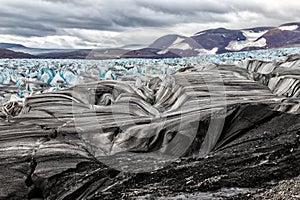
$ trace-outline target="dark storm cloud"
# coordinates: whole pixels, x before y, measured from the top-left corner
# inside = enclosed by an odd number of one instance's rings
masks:
[[[0,25],[5,28],[2,33],[9,31],[13,34],[24,36],[33,35],[53,35],[57,34],[57,29],[69,28],[122,31],[127,28],[138,27],[154,27],[171,26],[175,24],[186,22],[194,22],[198,21],[208,23],[212,21],[224,21],[223,17],[213,14],[222,14],[230,11],[230,5],[213,1],[192,0],[189,4],[185,1],[149,1],[127,0],[95,1],[87,0],[83,1],[73,0],[29,0],[25,1],[15,0],[2,0],[0,14],[1,20]],[[23,35],[21,30],[25,30]]]
[[[155,12],[151,12],[145,15],[144,10],[139,8],[133,1],[107,1],[103,3],[103,1],[85,1],[68,1],[50,0],[44,1],[40,0],[22,1],[11,0],[9,1],[2,1],[0,13],[1,20],[0,25],[8,30],[14,30],[20,28],[32,29],[32,33],[39,31],[39,35],[54,35],[57,33],[57,29],[71,28],[84,29],[121,31],[127,28],[134,27],[150,27],[165,26],[169,23],[168,18],[163,17],[161,18],[154,16]],[[25,36],[16,30],[10,33]],[[28,35],[28,30],[23,34]]]

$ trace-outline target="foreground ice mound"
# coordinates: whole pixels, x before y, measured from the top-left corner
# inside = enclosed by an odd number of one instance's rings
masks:
[[[163,162],[154,166],[144,161],[144,157],[139,157],[143,151],[149,160],[158,158],[170,162],[182,156],[195,154],[203,156],[210,152],[221,148],[233,140],[246,130],[269,119],[280,113],[287,113],[298,114],[300,110],[299,94],[300,96],[299,80],[300,75],[299,66],[300,56],[289,57],[285,62],[276,62],[273,67],[271,62],[251,60],[243,66],[209,64],[181,69],[173,74],[161,74],[155,77],[136,77],[135,81],[131,80],[115,81],[118,77],[117,70],[109,70],[105,75],[107,80],[84,82],[60,91],[67,83],[60,73],[56,73],[50,83],[51,86],[47,93],[36,94],[26,97],[24,102],[17,98],[2,105],[0,111],[0,123],[7,128],[13,124],[19,124],[14,128],[13,133],[27,129],[40,134],[40,129],[51,131],[55,134],[77,134],[86,149],[96,158],[108,165],[116,167],[121,170],[148,170],[167,164]],[[109,156],[116,156],[125,153],[129,161],[122,161],[122,166],[118,166],[118,159],[102,158]],[[146,73],[147,68],[138,67],[134,73]],[[131,157],[143,161],[132,163]],[[172,68],[156,68],[164,71]],[[120,169],[124,165],[130,168]],[[56,91],[49,91],[55,87]],[[120,70],[124,69],[118,66]]]

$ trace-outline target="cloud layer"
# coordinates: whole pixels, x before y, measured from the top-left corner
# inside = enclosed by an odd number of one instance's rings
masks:
[[[116,47],[131,44],[146,44],[165,34],[174,33],[186,35],[190,35],[195,33],[204,29],[221,27],[232,28],[243,28],[256,26],[277,25],[288,22],[300,21],[300,2],[293,0],[272,0],[268,1],[250,0],[191,0],[187,1],[175,0],[153,0],[149,1],[145,0],[55,0],[1,0],[0,19],[0,42],[18,42],[29,46],[38,47],[80,48],[97,47]]]

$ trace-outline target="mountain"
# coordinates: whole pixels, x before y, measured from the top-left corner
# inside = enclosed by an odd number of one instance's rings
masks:
[[[199,32],[194,35],[190,37],[186,37],[178,36],[174,42],[167,46],[163,48],[160,45],[160,51],[157,53],[163,54],[168,52],[172,52],[180,56],[195,56],[201,54],[207,54],[224,53],[229,52],[246,50],[250,47],[257,48],[261,48],[265,47],[265,39],[260,39],[260,37],[269,31],[273,29],[273,27],[256,27],[256,28],[237,30],[233,30],[222,28],[212,29]],[[165,37],[161,37],[153,43],[166,43],[164,40]],[[298,33],[300,37],[300,33]]]
[[[98,49],[94,50],[90,49],[47,49],[29,48],[20,44],[0,43],[0,48],[14,51],[9,53],[12,58],[18,58],[22,57],[20,53],[24,53],[24,58],[28,58],[29,54],[34,58],[49,58],[72,59],[100,59],[123,58],[161,58],[184,57],[197,56],[203,54],[217,54],[229,52],[235,52],[253,50],[279,48],[300,46],[300,22],[294,22],[292,23],[283,24],[278,27],[258,27],[236,30],[221,28],[205,30],[197,33],[189,37],[175,34],[171,34],[160,37],[147,47],[141,47],[135,44],[122,47],[123,48],[103,49]],[[4,54],[0,53],[0,57],[4,57]],[[17,52],[14,57],[13,52]]]
[[[92,50],[72,50],[74,51],[66,52],[52,52],[41,54],[38,56],[39,58],[48,59],[84,59],[88,56],[91,51]]]
[[[40,58],[53,59],[57,58],[60,59],[108,59],[119,58],[124,57],[125,54],[131,50],[127,50],[119,48],[115,48],[113,49],[95,49],[97,50],[88,49],[74,50],[70,52],[58,52],[43,54],[39,55]]]
[[[270,48],[276,48],[284,46],[296,46],[300,44],[300,23],[287,23],[289,24],[284,24],[276,28],[274,28],[270,30],[262,36],[260,37],[266,39],[267,47]]]
[[[189,37],[178,35],[167,35],[159,38],[148,46],[151,48],[152,57],[160,58],[169,57],[169,55],[177,57],[195,56],[203,54],[217,54],[229,52],[235,52],[253,50],[291,47],[300,46],[300,23],[298,22],[280,25],[279,27],[257,27],[237,30],[233,30],[224,28],[211,29],[199,32]],[[138,50],[140,54],[146,55],[150,51],[147,48]],[[156,51],[152,50],[156,48]]]
[[[36,57],[30,54],[20,52],[16,52],[6,49],[0,48],[0,59],[7,58],[34,58]]]
[[[5,43],[0,43],[0,48],[2,49],[17,48],[26,48],[26,47],[20,44]]]
[[[156,40],[151,44],[150,43],[149,48],[156,49],[164,49],[170,46],[175,43],[179,42],[187,38],[189,37],[187,37],[174,34],[169,34],[171,35],[167,35],[160,38]]]

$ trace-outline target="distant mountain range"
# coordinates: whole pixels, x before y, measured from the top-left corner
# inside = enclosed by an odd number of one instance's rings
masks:
[[[253,50],[279,48],[300,46],[300,22],[282,24],[278,27],[259,27],[237,30],[232,30],[223,28],[211,29],[199,32],[189,37],[174,34],[161,37],[156,40],[146,48],[141,48],[134,50],[124,48],[102,49],[98,49],[94,50],[90,49],[43,49],[26,47],[20,44],[0,43],[0,58],[29,58],[76,59],[99,59],[122,58],[159,58],[182,57],[196,56],[202,54],[217,54],[229,52],[235,52]]]

